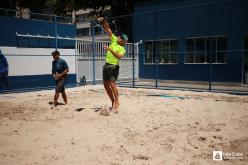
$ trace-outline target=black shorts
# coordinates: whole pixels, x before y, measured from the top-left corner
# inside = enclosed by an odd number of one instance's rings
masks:
[[[66,79],[65,78],[63,79],[58,80],[54,81],[56,82],[56,91],[60,92],[64,92],[65,91],[65,87]]]
[[[114,65],[106,63],[103,67],[103,81],[116,81],[118,77],[119,73],[119,65]]]

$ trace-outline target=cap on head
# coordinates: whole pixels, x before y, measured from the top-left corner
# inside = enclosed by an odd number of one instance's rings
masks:
[[[60,55],[60,52],[56,50],[51,53],[53,56],[56,55]]]
[[[127,42],[128,40],[128,36],[126,34],[122,33],[120,36],[122,40],[123,40]]]

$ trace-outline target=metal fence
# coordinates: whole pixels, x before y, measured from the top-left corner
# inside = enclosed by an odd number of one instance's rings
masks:
[[[232,1],[228,0],[219,1],[168,3],[163,9],[163,3],[159,4],[154,3],[151,8],[148,3],[137,7],[137,12],[132,15],[115,18],[120,23],[129,16],[133,23],[133,41],[144,41],[139,46],[139,63],[137,67],[139,67],[139,79],[134,81],[134,83],[119,83],[120,85],[125,86],[164,89],[172,89],[236,93],[241,94],[248,94],[248,52],[248,25],[245,16],[248,10],[248,6],[247,2],[239,0]],[[235,28],[232,28],[235,23]]]
[[[44,48],[10,47],[0,47],[2,53],[7,60],[8,64],[8,84],[7,86],[1,78],[0,87],[0,92],[5,92],[18,91],[39,89],[52,88],[54,87],[54,81],[51,75],[52,65],[53,58],[52,58],[51,54],[56,48]],[[105,62],[105,56],[106,52],[103,48],[103,44],[109,44],[109,42],[101,41],[94,42],[90,41],[76,40],[76,44],[75,49],[65,49],[59,48],[57,49],[61,55],[60,57],[66,61],[68,65],[70,71],[67,80],[67,86],[77,86],[89,84],[97,84],[102,83],[102,69]],[[119,82],[130,82],[134,80],[137,81],[138,79],[138,45],[129,43],[125,45],[126,51],[125,57],[121,60],[120,65],[121,67],[119,75]],[[135,68],[135,71],[132,70]]]
[[[110,42],[104,41],[95,41],[94,44],[90,41],[76,41],[76,61],[77,83],[80,83],[79,84],[84,80],[91,84],[95,84],[101,82],[102,82],[102,69],[105,63],[105,58],[106,50],[103,49],[104,44],[110,44]],[[121,67],[119,75],[119,82],[129,82],[134,80],[137,81],[138,79],[138,44],[127,43],[125,46],[126,52],[125,56],[121,59],[120,66]]]
[[[212,1],[208,3],[198,2],[195,4],[190,4],[193,2],[173,3],[166,7],[159,5],[155,5],[158,9],[142,10],[130,15],[120,16],[113,18],[106,18],[110,22],[130,22],[126,26],[131,25],[132,33],[131,39],[132,43],[126,45],[126,53],[120,64],[120,74],[117,82],[119,86],[130,87],[189,90],[202,91],[223,92],[243,94],[248,94],[248,27],[245,15],[247,14],[248,8],[247,2],[239,0],[225,0],[221,1]],[[68,57],[74,75],[74,84],[79,85],[84,84],[84,80],[89,84],[95,84],[102,83],[102,67],[105,62],[105,52],[102,45],[109,42],[95,40],[96,36],[94,31],[87,35],[89,40],[76,38],[72,39],[75,43],[74,53],[65,53],[64,58]],[[38,62],[43,58],[34,53],[37,65],[46,68],[50,67]],[[100,25],[91,25],[91,31],[93,26],[100,27]],[[90,23],[91,19],[84,22]],[[20,64],[13,64],[16,67]],[[236,25],[234,29],[232,25]]]
[[[51,75],[53,57],[52,59],[51,53],[56,49],[52,48],[29,48],[7,47],[0,47],[2,53],[6,59],[8,64],[8,72],[7,81],[8,85],[4,82],[2,78],[2,74],[1,73],[0,89],[0,93],[3,92],[23,91],[41,89],[53,88],[55,84],[53,79]],[[74,49],[57,49],[61,52],[61,56],[68,64],[70,69],[70,73],[68,76],[68,80],[67,82],[68,86],[75,86],[76,77],[75,74],[75,53]]]

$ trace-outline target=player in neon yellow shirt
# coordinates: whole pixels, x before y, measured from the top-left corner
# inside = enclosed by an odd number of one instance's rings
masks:
[[[119,71],[119,63],[120,59],[124,56],[125,52],[125,47],[124,49],[125,44],[128,40],[128,37],[124,34],[123,34],[119,36],[118,37],[113,34],[111,29],[109,25],[106,20],[102,17],[98,18],[98,20],[102,24],[104,29],[108,34],[111,40],[111,42],[110,46],[106,45],[104,47],[105,50],[107,50],[106,59],[106,63],[103,68],[103,80],[105,89],[112,103],[112,108],[115,113],[118,113],[119,111],[118,109],[120,105],[119,100],[119,96],[116,81],[118,77]]]

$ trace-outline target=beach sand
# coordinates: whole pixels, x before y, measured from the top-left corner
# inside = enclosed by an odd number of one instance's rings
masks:
[[[248,164],[248,96],[241,96],[218,93],[198,92],[168,90],[120,88],[120,97],[121,105],[119,114],[112,113],[108,116],[99,115],[102,108],[109,109],[110,103],[102,85],[66,89],[69,105],[59,105],[52,110],[49,102],[53,101],[54,90],[46,90],[42,91],[0,95],[0,165],[44,165],[48,164],[57,165],[77,165],[81,164],[92,165],[139,165],[187,164],[191,165],[210,164],[233,165]],[[213,151],[243,153],[242,160],[233,160],[213,161]],[[61,96],[58,100],[63,103]]]

